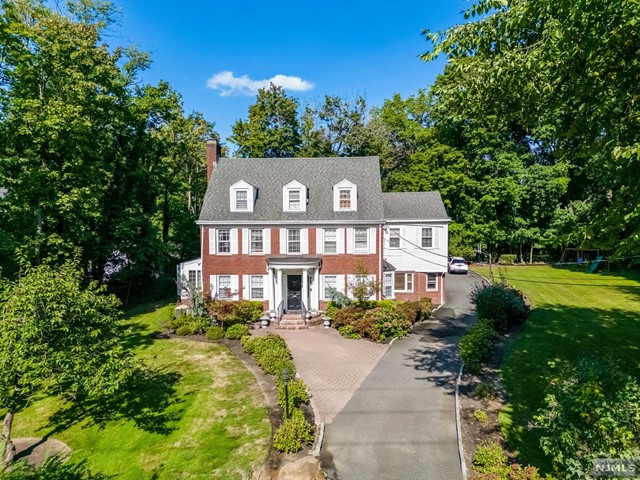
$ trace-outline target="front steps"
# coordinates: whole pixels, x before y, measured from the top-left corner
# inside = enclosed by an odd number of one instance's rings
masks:
[[[322,324],[323,321],[321,315],[317,315],[311,318],[308,322],[308,324],[302,319],[301,314],[297,313],[296,314],[290,313],[286,313],[283,317],[279,323],[275,328],[283,330],[295,330],[308,329],[309,326],[312,326]]]

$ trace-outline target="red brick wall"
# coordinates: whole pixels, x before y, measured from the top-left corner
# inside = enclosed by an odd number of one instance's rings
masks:
[[[426,280],[427,276],[426,273],[420,272],[414,272],[414,281],[413,292],[395,292],[395,299],[403,301],[415,301],[421,298],[426,297],[432,298],[432,305],[440,305],[441,291],[445,285],[445,276],[440,273],[438,280],[438,291],[426,291]]]
[[[240,253],[236,255],[209,255],[209,228],[203,227],[202,232],[203,257],[202,261],[203,293],[208,296],[210,289],[210,275],[239,275],[239,291],[242,292],[242,275],[263,275],[267,273],[265,255],[244,255]],[[322,263],[320,274],[353,274],[357,273],[356,266],[359,262],[368,270],[369,274],[374,275],[379,279],[379,257],[377,252],[376,254],[335,254],[321,255]],[[280,249],[280,236],[279,227],[271,227],[271,255],[279,255]],[[308,240],[309,244],[309,255],[316,255],[316,228],[309,228]],[[242,252],[242,228],[238,228],[238,251]],[[377,251],[380,251],[380,238],[378,227],[376,242]]]

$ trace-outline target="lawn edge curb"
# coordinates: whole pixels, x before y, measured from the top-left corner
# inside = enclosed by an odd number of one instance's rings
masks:
[[[458,450],[460,464],[463,480],[467,480],[468,477],[466,463],[464,453],[464,449],[462,436],[461,413],[461,405],[459,391],[464,365],[464,363],[462,363],[456,380],[455,391],[456,426]]]

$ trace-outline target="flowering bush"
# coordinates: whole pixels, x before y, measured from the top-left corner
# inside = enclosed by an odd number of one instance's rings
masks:
[[[371,310],[367,311],[363,319],[373,318],[369,332],[369,336],[375,341],[380,342],[390,338],[402,337],[408,334],[411,330],[411,322],[395,306],[391,308],[377,307]]]

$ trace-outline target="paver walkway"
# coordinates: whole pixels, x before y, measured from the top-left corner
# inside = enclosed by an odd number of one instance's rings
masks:
[[[363,340],[344,339],[334,328],[325,329],[321,325],[303,330],[290,330],[262,329],[252,331],[255,336],[265,335],[267,331],[282,336],[291,350],[298,373],[308,387],[323,422],[329,424],[344,407],[369,374],[373,370],[390,346]]]

